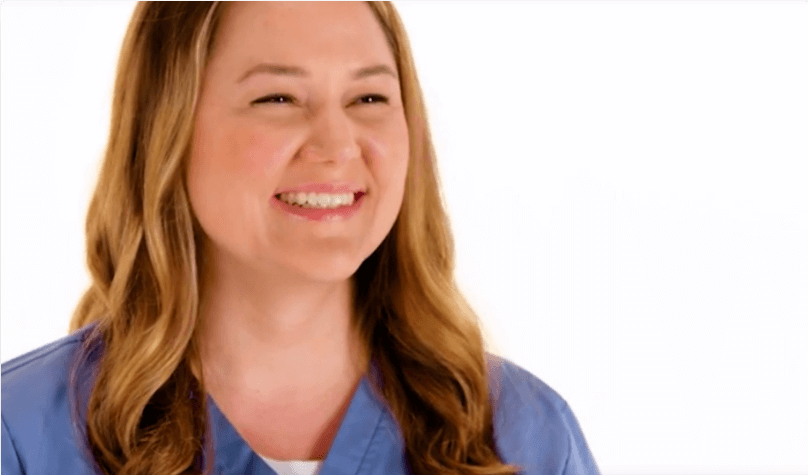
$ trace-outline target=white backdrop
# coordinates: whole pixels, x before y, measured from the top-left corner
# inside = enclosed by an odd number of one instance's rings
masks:
[[[407,26],[426,100],[457,247],[457,277],[487,327],[493,349],[537,375],[570,402],[603,475],[808,474],[808,147],[808,2],[431,2],[395,2]],[[17,2],[0,5],[1,273],[2,362],[66,335],[68,318],[88,280],[84,264],[83,220],[107,134],[114,67],[133,2]]]

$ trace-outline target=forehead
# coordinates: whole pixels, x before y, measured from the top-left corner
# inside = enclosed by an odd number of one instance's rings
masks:
[[[217,62],[240,64],[263,60],[287,61],[292,64],[304,64],[308,61],[329,63],[350,61],[364,64],[370,61],[382,61],[393,64],[393,57],[381,26],[366,2],[262,2],[228,2],[218,32],[212,59]]]

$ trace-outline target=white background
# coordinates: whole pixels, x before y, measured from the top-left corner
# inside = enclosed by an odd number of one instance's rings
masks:
[[[395,2],[409,32],[426,101],[457,246],[457,278],[489,331],[493,349],[534,373],[570,402],[603,475],[808,474],[808,164],[808,3],[804,2]],[[1,271],[2,361],[64,336],[70,315],[88,281],[84,261],[84,217],[106,139],[115,62],[133,2],[3,2],[0,13],[2,206]]]

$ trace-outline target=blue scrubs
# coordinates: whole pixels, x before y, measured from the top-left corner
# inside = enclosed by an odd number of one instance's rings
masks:
[[[90,324],[63,338],[2,364],[2,475],[93,474],[92,464],[87,461],[71,424],[68,394],[70,368],[85,337],[96,324]],[[508,361],[487,353],[489,363],[497,375],[489,384],[494,400],[494,432],[497,449],[504,461],[521,465],[529,475],[600,475],[579,426],[569,406],[556,392],[532,374]],[[368,379],[378,375],[373,366],[359,384],[318,475],[352,475],[369,474],[404,475],[409,473],[399,427],[386,405],[373,389]],[[208,394],[207,400],[215,458],[215,475],[277,475],[274,471],[249,447],[218,408]],[[96,347],[79,369],[76,387],[83,405],[80,409],[82,417],[86,414],[87,398],[94,379],[93,370],[103,350]]]

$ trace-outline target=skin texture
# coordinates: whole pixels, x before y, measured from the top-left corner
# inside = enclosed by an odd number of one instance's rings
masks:
[[[409,153],[408,132],[398,79],[383,73],[355,81],[352,76],[356,69],[385,63],[397,76],[396,63],[380,26],[365,2],[242,2],[229,4],[203,80],[192,151],[186,177],[192,208],[206,235],[209,267],[203,278],[200,307],[203,367],[208,391],[232,423],[262,456],[292,460],[323,458],[369,357],[351,327],[351,276],[389,233],[401,207]],[[349,221],[317,222],[298,219],[270,205],[278,190],[310,182],[326,182],[334,180],[352,182],[368,190],[363,206]],[[308,78],[258,74],[238,82],[258,62],[297,66],[311,72]],[[370,94],[385,95],[389,103],[362,98]],[[290,97],[253,102],[274,93]]]

